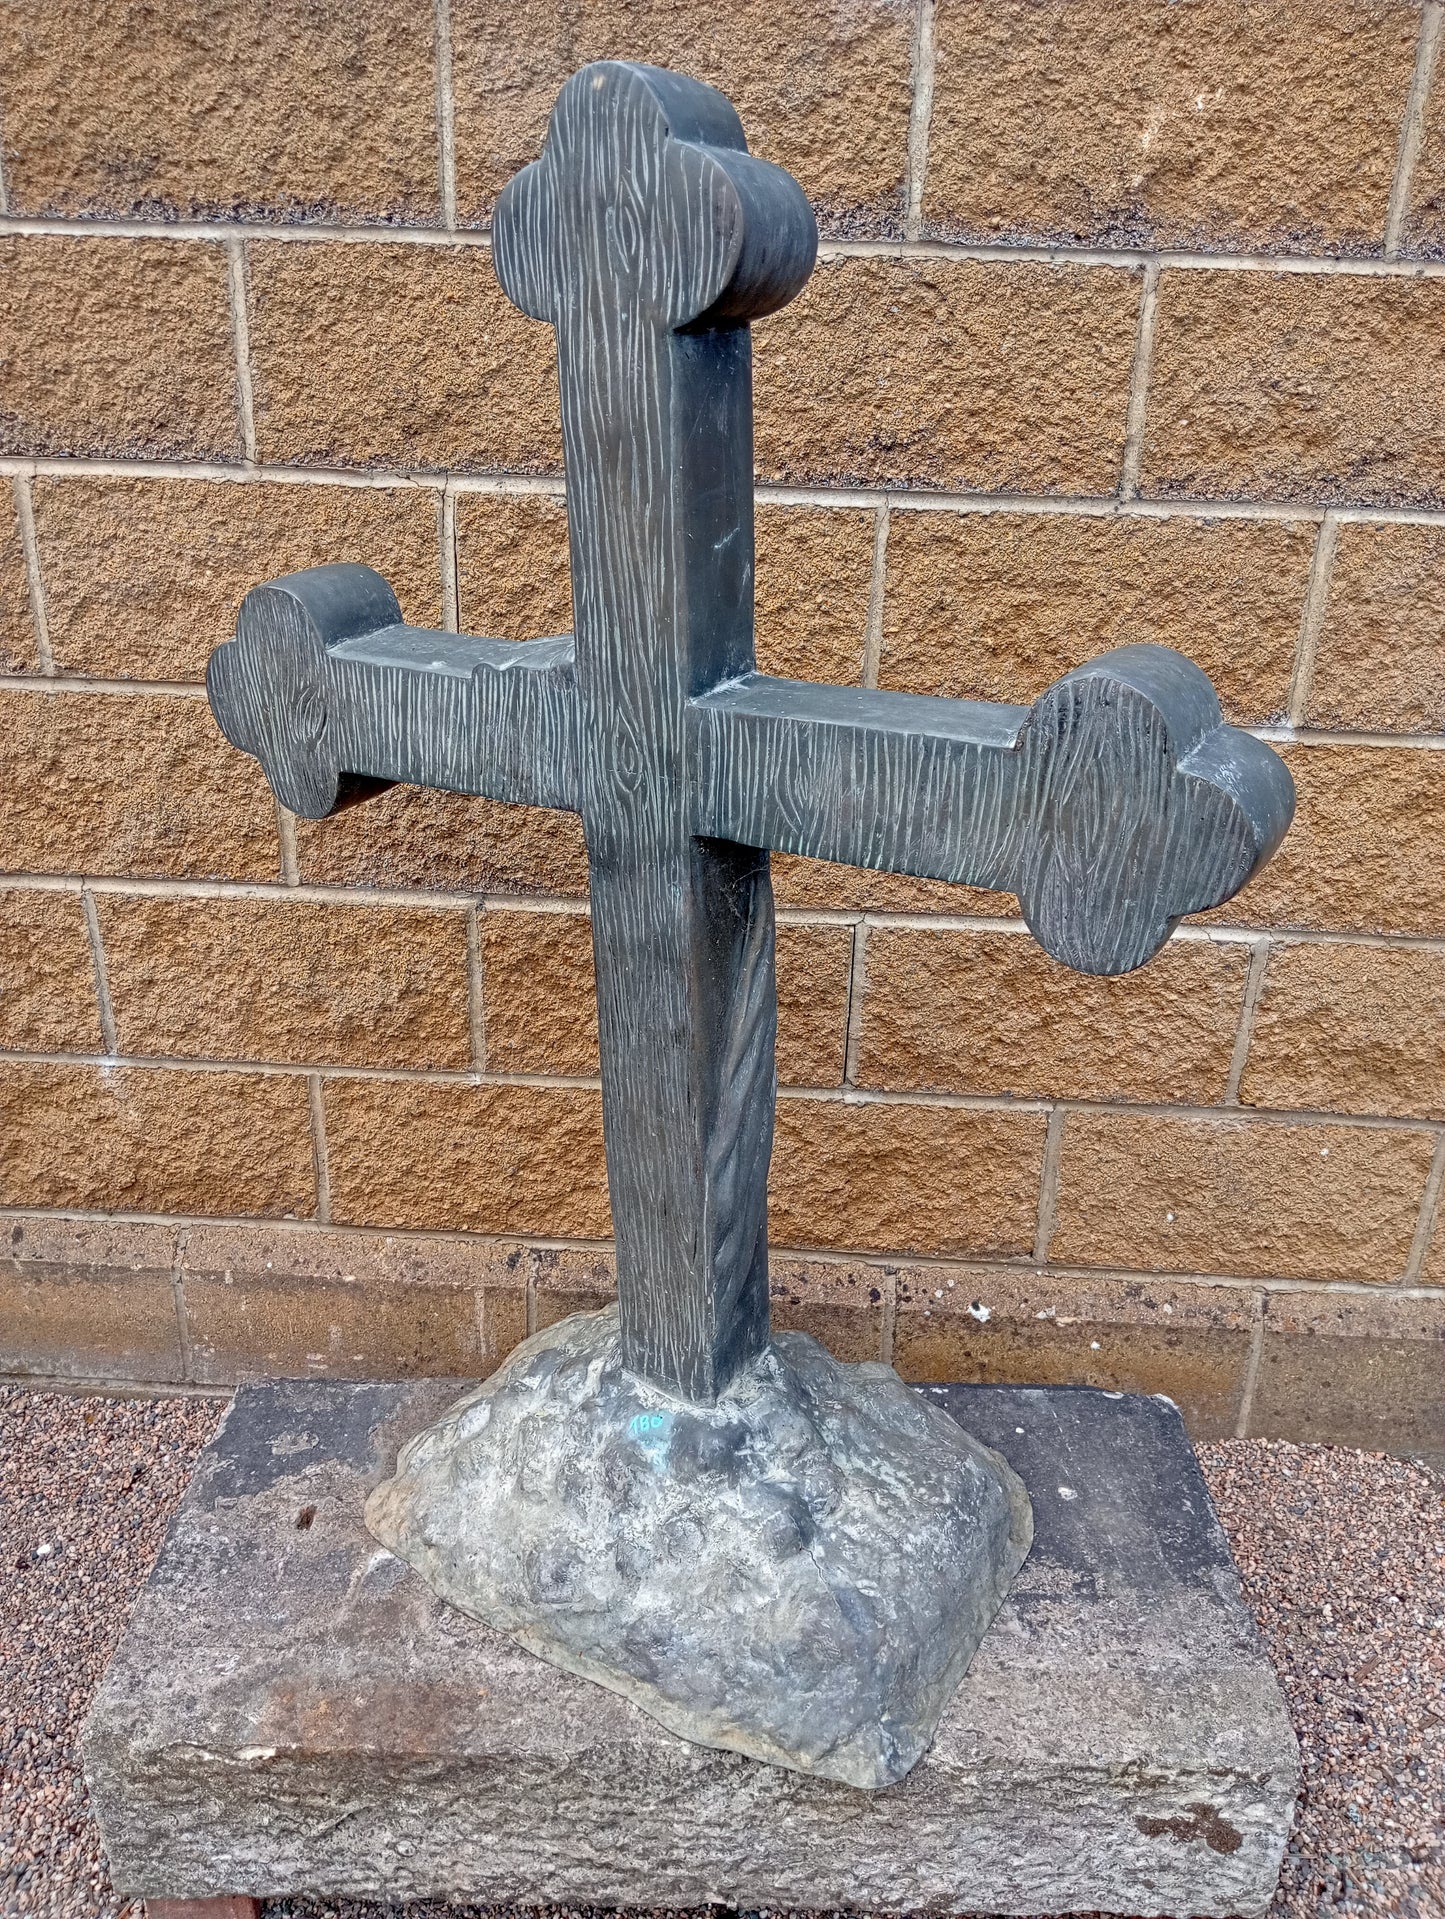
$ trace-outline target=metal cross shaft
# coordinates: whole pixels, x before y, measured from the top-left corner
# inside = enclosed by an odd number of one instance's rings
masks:
[[[360,565],[321,567],[254,589],[207,672],[211,704],[228,739],[259,757],[282,803],[315,818],[397,780],[580,812],[588,849],[607,1155],[625,1362],[677,1394],[708,1401],[768,1338],[766,1180],[772,1137],[776,1006],[769,848],[1017,892],[1030,928],[1055,957],[1086,972],[1119,973],[1147,961],[1182,915],[1226,900],[1271,855],[1293,812],[1289,774],[1266,746],[1224,724],[1211,684],[1197,667],[1163,647],[1123,647],[1064,677],[1030,709],[807,684],[756,674],[753,650],[753,468],[749,321],[786,303],[812,271],[817,235],[805,197],[788,175],[748,154],[735,112],[712,88],[658,69],[604,62],[576,73],[557,99],[543,157],[512,180],[497,207],[496,271],[513,302],[556,327],[576,637],[515,644],[408,628],[385,581]]]

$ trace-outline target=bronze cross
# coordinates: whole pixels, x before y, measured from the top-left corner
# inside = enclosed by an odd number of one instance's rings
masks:
[[[254,588],[207,671],[211,706],[227,738],[259,759],[281,803],[314,819],[398,781],[581,813],[588,851],[607,1160],[625,1363],[675,1393],[708,1402],[769,1338],[765,1188],[774,1119],[776,1005],[769,849],[1015,892],[1034,937],[1058,960],[1087,973],[1120,974],[1149,960],[1181,916],[1227,900],[1272,853],[1292,818],[1293,786],[1277,755],[1223,721],[1212,683],[1193,663],[1157,645],[1120,647],[1062,678],[1030,708],[795,682],[754,671],[751,321],[786,304],[812,272],[818,236],[806,198],[789,174],[748,154],[736,111],[715,89],[657,68],[610,61],[583,68],[560,91],[541,158],[508,184],[494,219],[494,265],[511,301],[556,329],[576,636],[514,643],[407,627],[386,581],[358,564],[322,566]]]

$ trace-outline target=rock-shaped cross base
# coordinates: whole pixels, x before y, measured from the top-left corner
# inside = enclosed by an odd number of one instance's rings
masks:
[[[863,1788],[895,1784],[919,1758],[1032,1541],[1028,1495],[1008,1465],[882,1364],[841,1365],[807,1334],[780,1333],[710,1407],[672,1398],[621,1365],[615,1312],[573,1316],[527,1340],[491,1378],[403,1449],[395,1476],[370,1495],[365,1516],[372,1534],[414,1566],[441,1596],[560,1666],[620,1691],[681,1736]]]

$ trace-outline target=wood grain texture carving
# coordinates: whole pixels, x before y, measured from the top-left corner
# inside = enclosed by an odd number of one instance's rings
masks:
[[[323,567],[255,589],[207,674],[212,705],[227,737],[259,758],[283,803],[315,818],[400,780],[581,812],[589,853],[607,1148],[624,1350],[628,1365],[679,1394],[708,1401],[768,1338],[765,1188],[773,1125],[776,1004],[769,849],[1016,890],[1031,929],[1053,955],[1081,970],[1116,974],[1147,961],[1180,916],[1227,899],[1273,851],[1293,811],[1289,775],[1268,748],[1223,725],[1212,687],[1198,668],[1162,647],[1125,647],[1069,674],[1029,709],[806,685],[754,672],[751,321],[790,300],[812,271],[817,231],[797,183],[748,153],[736,113],[718,92],[677,74],[611,61],[576,73],[558,96],[542,158],[511,181],[496,210],[493,259],[509,298],[557,331],[576,637],[516,644],[407,628],[386,583],[363,566]]]

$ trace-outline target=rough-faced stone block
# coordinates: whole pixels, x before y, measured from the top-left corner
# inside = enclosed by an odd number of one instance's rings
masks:
[[[790,677],[856,685],[861,678],[872,569],[873,517],[870,513],[780,506],[763,501],[756,515],[755,612],[759,670]],[[457,502],[459,622],[464,631],[520,641],[572,630],[566,503],[555,495],[462,493]]]
[[[920,1104],[791,1098],[779,1101],[769,1187],[770,1236],[778,1247],[825,1247],[991,1255],[1025,1254],[1032,1248],[1045,1129],[1042,1115],[974,1111]]]
[[[1250,1434],[1304,1441],[1316,1439],[1371,1450],[1426,1453],[1445,1465],[1445,1294],[1390,1299],[1305,1291],[1271,1294],[1267,1300],[1258,1379],[1250,1417]]]
[[[785,1084],[819,1087],[840,1085],[844,1077],[854,932],[849,926],[784,923],[778,927],[776,958],[778,1005],[778,1074]]]
[[[566,505],[559,496],[540,494],[461,493],[456,501],[456,545],[459,625],[464,632],[519,641],[568,633],[573,626]]]
[[[1066,1277],[1000,1268],[953,1273],[937,1267],[904,1267],[898,1274],[892,1361],[908,1380],[1004,1384],[1014,1381],[1169,1395],[1195,1438],[1229,1437],[1236,1431],[1260,1302],[1255,1292],[1232,1287],[1193,1285],[1159,1277]]]
[[[1144,640],[1164,644],[1193,658],[1211,677],[1228,720],[1255,724],[1280,716],[1286,704],[1316,530],[1311,523],[1222,519],[894,511],[889,534],[879,685],[940,696],[1031,703],[1059,676],[1113,646]]]
[[[861,684],[872,575],[874,534],[872,513],[774,505],[761,503],[755,519],[756,565],[755,594],[757,670],[782,677],[843,684]]]
[[[466,926],[463,912],[240,899],[194,900],[109,895],[97,901],[121,1053],[301,1063],[460,1069],[470,1065]]]
[[[353,1378],[474,1376],[487,1369],[478,1297],[468,1289],[443,1285],[385,1286],[358,1279],[329,1281],[276,1274],[240,1277],[196,1271],[192,1262],[185,1273],[184,1290],[194,1378],[203,1383],[222,1384],[264,1376]]]
[[[78,894],[5,888],[0,891],[0,1047],[22,1051],[96,1053],[103,1049],[97,1005],[95,974],[81,900]]]
[[[595,1075],[600,1071],[591,921],[583,914],[501,909],[487,912],[482,919],[481,942],[488,1069],[495,1071]],[[852,937],[849,927],[784,924],[777,930],[778,1070],[785,1083],[811,1086],[837,1084],[842,1080]]]
[[[1148,968],[1114,980],[1070,972],[1041,952],[1026,935],[883,925],[868,928],[857,1074],[859,1085],[891,1089],[1100,1099],[1136,1099],[1208,1104],[1222,1097],[1236,1036],[1248,958],[1245,946],[1172,940]]]
[[[1352,0],[1292,0],[1260,9],[1240,0],[1185,6],[1119,0],[1003,0],[942,0],[937,14],[937,53],[924,214],[928,229],[955,236],[1156,246],[1371,252],[1381,247],[1398,137],[1413,72],[1418,11],[1408,3],[1354,4]]]
[[[25,559],[20,530],[18,507],[14,489],[4,489],[0,494],[0,673],[20,673],[33,671],[38,662]]]
[[[43,1219],[7,1222],[0,1250],[0,1371],[36,1377],[81,1378],[143,1382],[174,1381],[185,1377],[173,1274],[178,1236],[174,1228],[158,1226]]]
[[[1308,704],[1308,719],[1317,726],[1374,731],[1437,733],[1445,729],[1445,581],[1445,530],[1437,526],[1345,523],[1340,528]]]
[[[0,691],[0,757],[14,774],[0,785],[0,863],[7,871],[261,880],[278,878],[279,854],[275,806],[259,769],[225,742],[202,701],[172,696]]]
[[[1445,870],[1438,853],[1445,836],[1445,753],[1396,747],[1374,747],[1323,740],[1310,745],[1284,745],[1279,750],[1295,783],[1296,813],[1290,829],[1273,860],[1214,918],[1249,925],[1434,935],[1445,933]]]
[[[771,863],[776,902],[781,906],[860,912],[936,913],[962,915],[1018,916],[1018,905],[1014,896],[960,885],[847,866],[793,855],[773,854]]]
[[[438,197],[432,19],[423,9],[315,6],[308,1],[186,0],[140,11],[121,0],[67,3],[6,11],[1,40],[6,86],[6,169],[12,212],[429,221],[436,218]]]
[[[812,0],[782,11],[766,0],[737,0],[724,11],[696,0],[606,0],[568,11],[534,0],[500,11],[483,0],[455,0],[452,21],[456,106],[458,198],[463,220],[486,220],[506,180],[538,154],[556,92],[570,73],[590,60],[623,59],[680,69],[722,90],[737,105],[753,151],[794,173],[812,200],[826,231],[901,233],[910,105],[914,12],[909,0],[866,0],[843,7]]]
[[[362,1530],[363,1497],[391,1470],[400,1443],[434,1419],[455,1393],[449,1385],[347,1386],[310,1382],[245,1388],[201,1464],[91,1718],[85,1750],[91,1790],[118,1888],[160,1896],[315,1889],[354,1896],[680,1907],[724,1900],[746,1906],[1261,1915],[1271,1894],[1292,1812],[1298,1763],[1294,1739],[1176,1411],[1166,1402],[1068,1390],[937,1388],[932,1397],[1019,1471],[1035,1504],[1035,1548],[942,1719],[934,1744],[900,1786],[875,1796],[679,1740],[623,1699],[529,1656],[500,1634],[448,1608]]]
[[[525,1335],[527,1277],[537,1255],[531,1248],[506,1242],[247,1224],[189,1227],[179,1261],[191,1327],[193,1360],[201,1375],[217,1383],[265,1373],[386,1378],[396,1373],[484,1374]]]
[[[325,1082],[325,1100],[333,1217],[346,1223],[588,1238],[608,1238],[610,1227],[602,1138],[600,1094],[586,1089],[507,1084],[489,1085],[335,1078]]]
[[[1445,414],[1440,397],[1445,387],[1445,281],[1189,270],[1164,273],[1160,281],[1157,332],[1144,442],[1142,486],[1146,493],[1170,496],[1355,501],[1392,505],[1437,505],[1445,496]]]
[[[489,250],[475,246],[442,247],[387,244],[256,242],[249,247],[251,319],[258,441],[264,459],[335,466],[396,465],[464,470],[483,468],[556,471],[561,463],[559,407],[552,340],[510,306],[497,283]]]
[[[261,485],[170,480],[40,476],[34,483],[36,523],[52,651],[60,670],[109,678],[202,681],[209,649],[231,636],[241,599],[257,579],[337,560],[364,557],[387,572],[408,619],[431,626],[440,622],[437,501],[429,490],[348,486]],[[105,552],[106,565],[96,567],[96,552]]]
[[[1271,948],[1239,1097],[1251,1105],[1440,1118],[1445,1115],[1445,960],[1438,952],[1406,946],[1382,948],[1344,942],[1282,942]]]
[[[523,1257],[531,1296],[531,1308],[536,1329],[546,1328],[573,1313],[598,1311],[616,1299],[615,1257],[611,1249],[592,1250],[529,1247]]]
[[[586,852],[579,818],[547,809],[517,806],[433,790],[397,786],[369,802],[322,821],[296,820],[295,829],[301,880],[346,885],[433,888],[467,894],[491,893],[585,898],[588,890]]]
[[[763,478],[800,483],[870,483],[1031,492],[1109,493],[1118,485],[1139,292],[1135,271],[1026,264],[845,258],[819,264],[804,292],[787,311],[755,328],[756,458]]]
[[[1434,1150],[1432,1133],[1335,1124],[1270,1123],[1243,1117],[1193,1118],[1075,1112],[1065,1120],[1055,1229],[1048,1256],[1059,1264],[1201,1273],[1391,1283],[1400,1279],[1411,1245]]]
[[[9,1061],[0,1070],[0,1122],[8,1148],[0,1164],[0,1204],[102,1211],[307,1217],[314,1210],[315,1196],[305,1076],[125,1068]]]
[[[825,1345],[834,1356],[852,1364],[879,1360],[882,1344],[885,1286],[892,1283],[874,1267],[775,1256],[770,1262],[770,1304],[773,1327],[807,1333]]]
[[[1410,204],[1403,230],[1403,251],[1420,256],[1438,258],[1445,252],[1445,90],[1432,84],[1425,105],[1421,142],[1411,183]]]
[[[584,914],[501,910],[488,910],[481,919],[481,953],[484,988],[487,1063],[492,1071],[598,1075],[597,1018],[590,918]]]
[[[6,453],[103,455],[227,460],[241,457],[225,251],[221,246],[187,241],[30,235],[0,238],[0,351],[7,367],[3,441]]]

